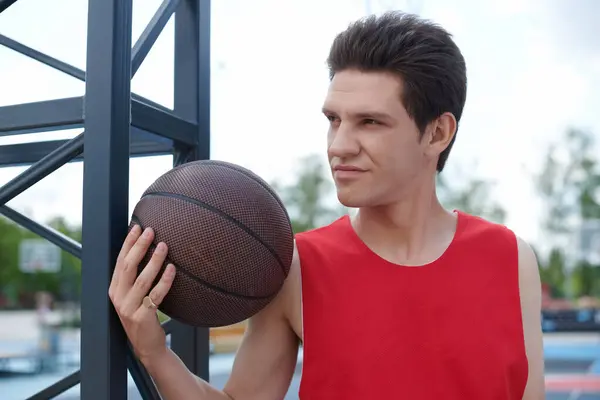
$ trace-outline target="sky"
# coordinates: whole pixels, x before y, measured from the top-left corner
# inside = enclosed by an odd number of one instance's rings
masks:
[[[468,98],[447,169],[449,177],[458,185],[463,177],[482,177],[494,183],[493,198],[508,211],[507,226],[532,243],[540,242],[539,220],[543,211],[535,195],[531,178],[539,169],[545,147],[570,126],[589,129],[600,135],[600,123],[594,111],[600,109],[600,44],[600,27],[593,18],[600,14],[600,3],[593,0],[513,0],[476,2],[469,0],[221,0],[213,1],[212,28],[211,158],[242,164],[269,181],[292,182],[302,156],[317,153],[325,160],[327,120],[319,113],[328,84],[325,60],[333,38],[351,22],[367,13],[395,9],[417,13],[440,24],[452,33],[466,59],[468,74]],[[82,0],[20,0],[0,16],[0,33],[85,70],[87,2]],[[85,84],[0,46],[0,106],[83,95]],[[81,221],[82,163],[73,163],[62,168],[10,202],[10,206],[42,222],[60,214],[75,224]],[[132,91],[171,108],[173,85],[173,25],[170,21],[132,82]],[[149,157],[130,161],[130,205],[131,209],[145,188],[172,166],[171,157]],[[133,27],[134,43],[161,2],[156,0],[134,0]],[[1,137],[0,144],[74,137],[80,130]],[[0,168],[0,186],[21,172],[24,168]]]

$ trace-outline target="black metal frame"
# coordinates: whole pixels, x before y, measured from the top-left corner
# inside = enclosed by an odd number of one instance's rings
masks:
[[[122,400],[127,397],[126,369],[130,372],[143,399],[160,399],[152,380],[133,353],[107,295],[107,291],[116,257],[127,231],[128,213],[129,160],[133,156],[173,154],[175,165],[194,160],[209,158],[210,142],[210,0],[164,0],[137,42],[132,46],[131,30],[132,0],[89,0],[87,38],[87,71],[83,71],[0,34],[0,44],[85,82],[85,96],[0,107],[0,136],[75,128],[84,128],[74,139],[16,144],[0,146],[0,166],[29,165],[28,169],[0,188],[0,213],[83,260],[81,369],[30,397],[37,400],[51,398],[80,383],[82,399]],[[36,222],[6,205],[10,200],[66,163],[83,160],[84,169],[83,208],[83,245],[48,227]],[[166,24],[173,15],[175,20],[174,85],[174,111],[131,92],[131,81]],[[171,346],[192,372],[208,381],[208,329],[193,328],[171,320],[164,325],[165,331],[171,334]],[[0,12],[5,10],[17,0],[0,0]]]

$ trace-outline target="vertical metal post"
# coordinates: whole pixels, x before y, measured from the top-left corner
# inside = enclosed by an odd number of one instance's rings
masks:
[[[83,197],[82,341],[81,346],[81,398],[88,400],[125,400],[127,396],[126,353],[126,337],[107,295],[108,288],[113,268],[128,226],[128,197],[131,91],[130,93],[131,54],[132,0],[89,0],[85,113],[85,147]]]
[[[177,115],[186,119],[198,122],[198,129],[199,145],[193,148],[181,146],[177,147],[174,156],[174,165],[194,160],[210,158],[210,0],[183,0],[175,13],[175,44],[174,93],[174,110]],[[190,327],[173,321],[171,346],[191,371],[205,380],[209,379],[209,330]]]

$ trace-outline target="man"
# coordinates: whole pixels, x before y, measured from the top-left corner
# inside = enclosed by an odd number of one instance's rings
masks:
[[[136,268],[153,237],[152,229],[133,229],[122,247],[109,293],[138,356],[149,371],[164,399],[232,400],[275,400],[285,397],[295,366],[299,341],[303,344],[304,356],[300,394],[301,399],[415,399],[423,400],[544,399],[542,343],[540,315],[541,290],[536,260],[530,247],[506,228],[460,212],[445,211],[435,195],[435,175],[443,169],[451,149],[466,98],[466,69],[463,57],[447,32],[430,22],[398,12],[356,21],[335,39],[328,58],[331,81],[322,111],[330,122],[327,151],[340,203],[359,210],[355,218],[344,217],[325,227],[297,235],[295,256],[289,277],[277,298],[250,320],[228,382],[222,392],[191,374],[166,344],[154,310],[168,292],[176,270],[171,264],[155,287],[150,286],[168,251],[164,242],[136,281]]]

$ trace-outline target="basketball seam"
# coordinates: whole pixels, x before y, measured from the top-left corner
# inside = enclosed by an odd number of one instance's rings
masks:
[[[286,275],[286,269],[282,261],[273,248],[266,243],[253,231],[241,222],[219,209],[207,203],[184,195],[174,193],[162,192],[150,192],[145,194],[142,198],[150,196],[165,197],[172,198],[188,202],[204,208],[205,209],[212,212],[217,215],[232,222],[249,235],[265,247],[265,249],[271,253],[280,267],[285,277]]]
[[[260,180],[253,176],[249,174],[244,170],[238,167],[236,167],[213,160],[213,164],[238,172],[251,179],[260,185],[266,190],[268,191],[271,196],[280,206],[287,215],[287,210],[283,203],[279,197],[274,191],[273,189]]]
[[[217,160],[197,160],[192,163],[199,164],[205,164],[217,166],[229,169],[237,172],[251,179],[263,187],[280,206],[286,215],[289,222],[289,215],[285,206],[280,198],[271,187],[256,176],[251,175],[251,174],[240,166],[232,165],[226,162]],[[184,167],[187,164],[181,164],[181,165],[177,167]],[[289,227],[292,232],[291,221]],[[174,168],[173,171],[178,168]]]
[[[223,294],[230,295],[235,297],[247,299],[262,300],[272,297],[278,293],[279,289],[277,289],[275,293],[264,296],[254,296],[231,292],[220,287],[203,280],[203,279],[192,274],[184,268],[180,267],[175,263],[167,257],[167,263],[173,264],[177,271],[181,271],[185,275],[195,281],[205,286],[210,289],[214,290]],[[140,225],[143,231],[144,227],[136,216],[132,216],[131,221]],[[157,246],[153,243],[154,247]]]
[[[264,296],[253,296],[229,291],[222,288],[218,286],[210,284],[210,283],[192,274],[184,268],[180,267],[176,264],[172,262],[176,269],[177,270],[183,272],[187,276],[198,283],[208,288],[224,294],[240,298],[255,300],[262,300],[270,298],[276,295],[279,291],[279,289],[276,289],[275,293]]]

